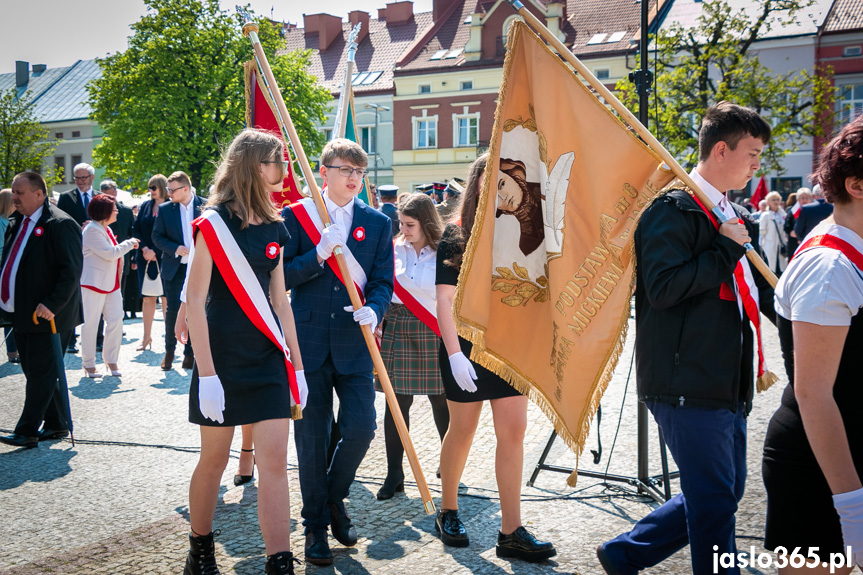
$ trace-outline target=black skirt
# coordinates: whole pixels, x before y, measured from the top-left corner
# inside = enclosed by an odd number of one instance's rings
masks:
[[[447,400],[462,403],[469,403],[522,395],[515,388],[499,376],[482,366],[472,362],[478,378],[475,382],[477,390],[473,393],[462,390],[453,377],[446,348],[441,340],[439,351],[439,360],[442,379]],[[460,347],[466,357],[470,358],[472,343],[459,336]]]

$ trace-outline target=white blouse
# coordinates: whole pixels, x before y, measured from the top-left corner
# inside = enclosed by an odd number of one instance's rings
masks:
[[[403,275],[409,278],[426,294],[431,298],[435,298],[436,251],[427,245],[417,253],[413,246],[400,236],[394,243],[395,263],[395,272],[396,278]],[[392,303],[403,303],[394,292]]]

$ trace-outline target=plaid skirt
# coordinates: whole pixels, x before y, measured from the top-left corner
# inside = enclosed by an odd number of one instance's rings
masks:
[[[408,395],[436,395],[444,393],[438,358],[439,337],[407,309],[406,305],[392,303],[384,317],[382,329],[381,354],[394,390],[397,394]],[[374,385],[378,391],[383,390],[377,380]]]

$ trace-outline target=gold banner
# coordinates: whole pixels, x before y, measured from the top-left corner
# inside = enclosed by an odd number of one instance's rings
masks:
[[[643,209],[672,178],[671,171],[657,169],[661,159],[636,137],[523,22],[515,22],[509,31],[504,74],[475,227],[466,251],[453,310],[460,335],[475,343],[471,359],[497,373],[542,408],[568,446],[580,456],[589,431],[589,424],[610,379],[625,340],[634,276],[632,234]]]

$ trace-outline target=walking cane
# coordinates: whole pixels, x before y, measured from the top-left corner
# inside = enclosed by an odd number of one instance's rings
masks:
[[[301,144],[257,34],[258,26],[237,6],[238,12],[247,20],[242,29],[243,34],[251,40],[255,55],[255,58],[276,106],[278,120],[283,131],[288,137],[309,189],[320,217],[325,227],[329,227],[330,220],[313,172]],[[388,404],[394,420],[408,460],[423,501],[426,514],[435,513],[435,507],[413,445],[399,407],[397,399],[372,332],[369,325],[361,325],[361,330],[376,370]],[[336,247],[334,253],[353,307],[356,310],[363,306],[348,268],[347,263],[340,247]]]
[[[525,7],[520,0],[506,0],[510,4],[533,30],[546,40],[590,85],[626,122],[644,141],[671,169],[674,173],[695,195],[704,206],[716,217],[720,224],[732,219],[725,215],[703,192],[676,160],[635,116],[632,112],[623,105],[612,92],[605,87],[557,37]],[[777,285],[778,279],[750,243],[745,244],[747,258],[773,287]]]

